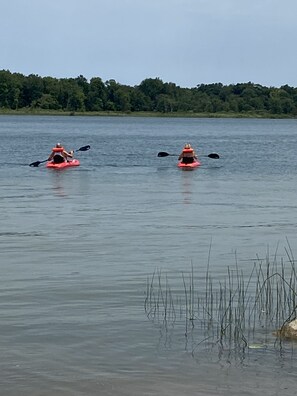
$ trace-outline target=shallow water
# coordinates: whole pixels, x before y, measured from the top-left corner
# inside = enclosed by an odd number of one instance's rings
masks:
[[[183,321],[165,328],[158,322],[149,320],[144,309],[148,279],[157,269],[168,276],[171,287],[182,287],[181,273],[191,271],[191,265],[202,282],[208,262],[215,282],[224,279],[229,266],[237,265],[246,275],[252,271],[254,260],[271,255],[288,262],[285,249],[296,251],[296,120],[247,120],[124,118],[0,116],[2,151],[0,162],[0,269],[0,330],[0,381],[2,393],[6,395],[137,395],[141,394],[160,395],[200,394],[217,395],[287,395],[295,391],[297,360],[293,344],[286,344],[282,354],[273,347],[274,337],[260,334],[256,341],[269,343],[266,349],[251,349],[240,355],[218,350],[207,343],[197,344],[205,333],[199,327],[186,338]],[[81,162],[81,167],[57,172],[41,167],[29,168],[28,163],[46,159],[51,147],[60,140],[68,150],[91,144],[91,151],[76,153]],[[187,173],[176,168],[176,156],[158,158],[157,153],[164,150],[176,155],[186,141],[191,142],[201,156],[202,167]],[[220,160],[206,158],[210,152],[220,153]]]

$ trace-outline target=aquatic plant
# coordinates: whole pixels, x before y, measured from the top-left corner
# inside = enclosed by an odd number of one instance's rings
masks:
[[[176,282],[176,275],[173,281],[175,287],[174,292],[170,285],[168,274],[164,274],[158,269],[147,281],[147,286],[144,307],[147,318],[167,332],[169,327],[182,329],[187,341],[191,340],[192,353],[196,353],[199,348],[218,346],[221,352],[227,351],[237,356],[249,349],[264,348],[276,348],[280,351],[283,347],[283,339],[281,329],[297,316],[297,309],[296,300],[297,294],[296,283],[297,279],[295,261],[290,247],[285,250],[287,259],[277,259],[277,250],[271,259],[269,251],[265,259],[256,258],[249,276],[239,268],[236,257],[234,266],[228,266],[226,276],[216,282],[209,269],[209,262],[207,265],[204,283],[196,276],[193,263],[188,272],[181,272],[181,282]]]

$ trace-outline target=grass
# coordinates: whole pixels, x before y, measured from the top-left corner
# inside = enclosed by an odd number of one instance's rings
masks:
[[[226,269],[226,274],[223,280],[215,281],[209,269],[209,262],[207,266],[204,283],[195,274],[194,266],[186,273],[181,273],[180,283],[173,292],[167,275],[163,275],[161,271],[156,271],[147,281],[146,296],[144,306],[147,318],[167,332],[169,327],[182,329],[186,339],[192,339],[192,353],[196,352],[202,346],[218,346],[221,351],[226,350],[241,354],[250,349],[258,347],[266,348],[268,344],[279,350],[283,349],[283,340],[275,335],[287,323],[295,318],[297,314],[296,269],[292,252],[289,247],[286,251],[286,261],[282,258],[277,261],[277,253],[272,259],[268,254],[264,260],[256,259],[250,274],[244,274],[236,262],[233,266]]]
[[[105,116],[126,117],[156,117],[179,118],[259,118],[274,119],[297,118],[293,116],[275,114],[271,114],[267,112],[242,112],[238,113],[234,112],[206,113],[182,112],[160,113],[162,112],[133,112],[129,111],[125,112],[115,111],[95,111],[91,112],[56,110],[52,110],[32,108],[23,108],[16,110],[0,108],[0,115],[28,115],[51,116],[88,116],[101,117]]]

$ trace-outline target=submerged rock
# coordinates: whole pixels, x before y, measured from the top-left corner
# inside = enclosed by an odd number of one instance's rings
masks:
[[[288,339],[297,340],[297,319],[285,324],[282,328],[277,331],[277,335],[280,337]]]

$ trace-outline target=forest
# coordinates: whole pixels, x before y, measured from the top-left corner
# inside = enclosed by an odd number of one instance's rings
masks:
[[[112,79],[104,82],[100,77],[93,77],[89,81],[82,75],[75,78],[65,78],[43,77],[33,74],[26,76],[20,73],[13,73],[8,70],[0,70],[0,112],[28,110],[55,112],[104,113],[118,112],[131,114],[144,113],[151,113],[167,115],[181,114],[188,115],[218,115],[223,116],[234,115],[241,116],[284,117],[293,118],[297,116],[297,88],[286,85],[279,87],[268,87],[250,82],[225,85],[221,83],[199,84],[192,88],[183,88],[172,82],[164,82],[159,78],[147,78],[134,87],[121,84]]]

